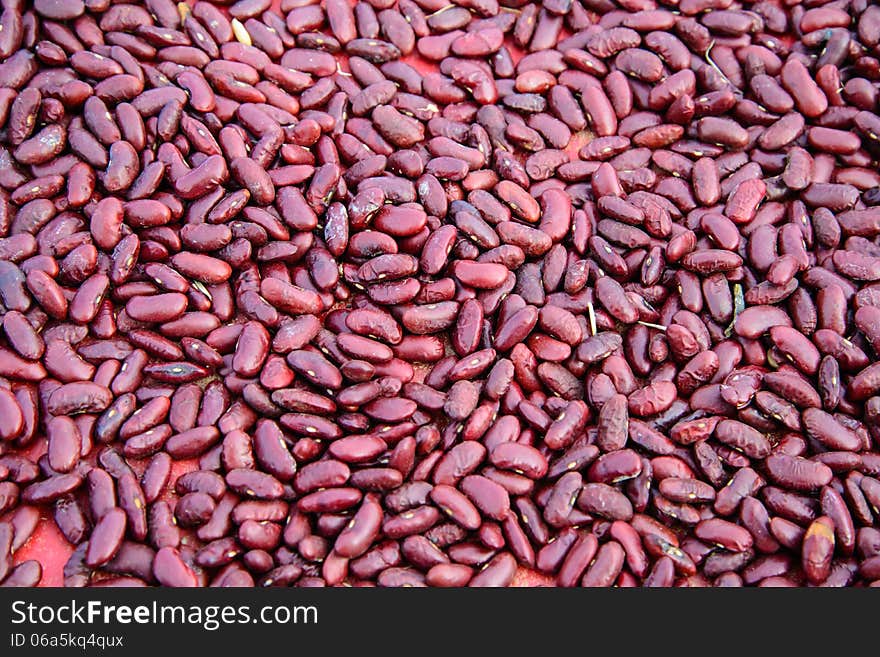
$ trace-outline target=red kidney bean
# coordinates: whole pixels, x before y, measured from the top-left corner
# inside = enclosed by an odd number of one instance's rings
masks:
[[[851,554],[854,548],[856,540],[856,532],[851,514],[841,493],[834,488],[827,486],[821,490],[820,499],[822,511],[833,522],[836,540],[840,545],[843,554]]]
[[[507,516],[510,510],[508,493],[498,484],[484,477],[477,475],[471,475],[464,478],[461,483],[461,489],[481,512],[486,516],[502,522]]]
[[[826,580],[830,572],[831,560],[835,546],[834,525],[832,520],[826,516],[822,516],[811,523],[807,530],[803,540],[802,555],[802,566],[807,579],[812,583],[816,584]]]
[[[858,451],[863,443],[856,433],[839,422],[831,415],[817,408],[808,408],[803,411],[802,418],[805,431],[808,435],[828,448],[849,451]]]
[[[156,552],[152,567],[154,577],[164,586],[175,587],[192,587],[197,585],[197,577],[191,568],[186,564],[177,548],[171,547],[164,547]]]
[[[530,478],[539,479],[547,472],[547,459],[534,448],[523,444],[512,442],[504,442],[496,446],[489,454],[489,458],[493,465],[502,469],[521,473]]]
[[[122,509],[113,508],[98,520],[91,534],[85,560],[87,566],[96,567],[104,564],[111,560],[121,547],[126,527],[126,516]]]
[[[563,587],[571,587],[575,586],[583,573],[591,563],[599,548],[597,538],[591,533],[581,533],[568,551],[560,567],[557,577],[558,584]]]
[[[588,471],[588,480],[600,483],[615,483],[636,477],[641,473],[643,466],[638,454],[628,449],[622,449],[601,456],[593,462]]]
[[[832,471],[826,465],[799,457],[782,454],[775,454],[770,456],[764,461],[768,474],[772,480],[784,487],[796,490],[816,490],[828,484],[832,477]]]
[[[474,530],[480,526],[481,522],[478,510],[463,494],[453,487],[438,483],[431,491],[430,498],[437,506],[453,520],[465,529]]]
[[[604,517],[610,520],[617,520],[628,521],[632,516],[632,506],[626,496],[613,487],[602,483],[587,483],[583,488],[577,500],[578,508],[589,514]]]
[[[611,541],[602,545],[597,552],[595,558],[580,582],[582,587],[609,587],[614,583],[624,564],[625,554],[623,547],[615,541]]]
[[[771,449],[769,441],[759,432],[746,424],[733,420],[722,420],[716,427],[714,434],[716,439],[741,451],[751,458],[762,458],[768,455]]]
[[[46,429],[49,443],[48,450],[49,463],[53,470],[60,473],[69,472],[74,469],[79,460],[82,447],[82,441],[79,430],[73,420],[64,416],[59,416],[51,419],[47,424]]]
[[[728,521],[716,518],[701,521],[695,528],[695,534],[699,539],[711,544],[715,544],[732,551],[741,552],[749,549],[753,542],[753,538],[747,530]]]

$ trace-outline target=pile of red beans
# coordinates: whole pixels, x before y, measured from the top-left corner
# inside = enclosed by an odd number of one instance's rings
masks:
[[[561,586],[866,586],[880,583],[880,209],[880,7],[865,0],[363,0],[112,3],[108,0],[2,0],[0,44],[0,582],[35,586],[43,575],[40,562],[14,556],[46,517],[74,548],[64,570],[64,584],[200,586],[507,586],[522,567],[543,573]]]

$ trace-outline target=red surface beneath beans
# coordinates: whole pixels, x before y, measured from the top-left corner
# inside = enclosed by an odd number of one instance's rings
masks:
[[[505,352],[514,361],[520,431],[490,449],[486,465],[539,482],[517,517],[483,477],[435,484],[428,499],[482,541],[501,540],[493,568],[469,571],[461,583],[522,586],[743,585],[876,585],[880,580],[880,453],[880,368],[874,361],[880,347],[880,208],[880,175],[877,171],[880,10],[860,0],[814,5],[683,0],[676,16],[652,0],[552,2],[501,8],[519,17],[503,39],[512,65],[567,40],[560,70],[489,82],[479,65],[431,62],[415,53],[398,58],[425,75],[441,70],[466,90],[461,100],[506,108],[506,133],[489,136],[518,146],[513,156],[495,152],[495,178],[471,171],[466,155],[431,158],[426,170],[441,179],[466,181],[446,185],[450,199],[461,189],[491,189],[513,221],[454,219],[467,239],[440,258],[419,247],[423,273],[452,275],[458,294],[396,315],[408,333],[440,333],[461,374],[445,393],[440,432],[449,419],[469,428],[493,413],[490,400],[478,406],[470,379],[484,376]],[[264,172],[255,150],[234,158],[225,150],[190,172],[182,162],[171,187],[184,206],[199,203],[216,185],[249,188],[252,205],[267,206],[287,184],[303,188],[304,173],[295,166]],[[61,586],[73,548],[57,527],[48,504],[31,536],[12,556],[21,582],[32,559],[41,565],[40,586]],[[3,140],[20,165],[39,167],[60,132],[51,122],[11,126],[29,97],[23,92],[12,106]],[[83,403],[71,393],[52,397],[56,417],[27,448],[7,450],[35,462],[47,451],[46,431],[52,436],[56,470],[63,473],[64,444]],[[171,280],[161,297],[137,296],[125,306],[130,324],[177,320],[190,303]],[[429,390],[365,404],[351,388],[342,389],[336,401],[393,424],[408,404],[428,422]],[[197,429],[188,442],[174,435],[163,446],[175,458],[163,499],[186,515],[214,502],[193,492],[184,511],[172,489],[179,475],[200,469],[192,451]],[[461,327],[478,303],[462,301],[502,288],[512,293],[488,340]],[[230,363],[239,380],[259,376],[267,350],[240,346],[272,341],[271,331],[252,320]],[[313,291],[295,294],[267,276],[259,294],[289,315],[330,309]],[[126,160],[137,167],[137,148],[117,140],[97,189],[122,197],[135,183],[126,179]],[[180,252],[165,261],[181,273],[209,284],[236,280],[235,267]],[[374,260],[339,277],[357,289],[388,277],[415,281],[407,260]],[[365,551],[352,523],[337,539],[331,530],[323,577],[334,577]],[[199,145],[198,129],[174,102],[147,111],[143,100],[137,111],[159,115],[157,131],[168,142],[180,131]],[[364,523],[373,498],[341,487],[309,496],[316,509],[335,503]],[[87,559],[106,564],[100,545],[118,545],[126,514],[116,508],[96,522]],[[373,124],[401,151],[416,121],[386,105],[373,112]],[[371,225],[405,244],[420,213],[386,205]],[[502,33],[487,25],[455,43],[456,55],[486,57],[500,48]],[[87,325],[95,314],[83,289],[102,297],[109,281],[95,274],[84,280],[67,313],[68,320]],[[211,371],[190,358],[188,364],[149,363],[145,371],[158,381],[199,380]],[[472,0],[454,5],[423,0],[424,14],[463,11],[467,21],[497,15],[494,0]],[[552,130],[513,119],[542,111],[547,95],[550,113],[571,129],[570,139],[550,149]],[[163,549],[152,568],[161,581],[198,582],[183,561]],[[24,356],[31,344],[24,315],[9,313],[3,323],[12,348]],[[235,469],[225,474],[228,486],[273,492],[277,479]],[[320,389],[332,376],[304,351],[291,366]],[[577,209],[560,231],[551,219],[554,189],[563,189]],[[156,222],[156,205],[127,203],[126,220],[143,229]],[[341,351],[368,359],[388,346],[350,336]],[[473,262],[498,237],[530,258],[524,265],[508,253]],[[64,188],[50,173],[32,190],[10,188],[12,204],[23,207],[42,186]],[[40,58],[52,59],[64,28],[43,25]],[[92,216],[92,241],[109,253],[135,246],[107,238]],[[189,71],[176,78],[194,107],[200,103],[198,76]],[[37,12],[63,20],[68,10],[52,0],[36,1]],[[231,13],[257,15],[268,7],[260,0],[239,0]],[[448,51],[450,42],[434,36],[415,41],[422,52]],[[305,443],[316,417],[283,423]],[[47,283],[28,279],[31,292],[50,315],[56,300],[37,291]],[[543,518],[558,544],[536,539],[530,524]],[[141,260],[160,260],[161,240],[142,246]],[[312,287],[329,276],[323,263],[309,262]],[[313,21],[318,6],[293,1],[288,6]],[[211,80],[216,91],[240,92],[231,77]],[[205,224],[189,226],[192,241],[216,235]],[[416,571],[399,572],[397,585],[424,581]],[[539,551],[548,575],[524,567]],[[97,385],[89,402],[100,412],[107,406]],[[424,561],[435,558],[430,545],[412,545]],[[414,383],[423,381],[431,366],[415,363]],[[95,134],[108,127],[94,114],[86,119]],[[129,458],[140,478],[150,458]],[[51,358],[62,362],[67,348],[54,343]],[[337,441],[328,451],[341,459],[348,447]],[[208,58],[182,50],[167,59]],[[518,276],[517,288],[505,287],[511,268]],[[341,72],[349,71],[347,55],[336,54]],[[402,285],[374,295],[408,294]],[[71,171],[67,199],[77,196]],[[18,3],[6,1],[5,21]],[[183,541],[201,545],[190,530]],[[377,11],[395,4],[376,0]]]

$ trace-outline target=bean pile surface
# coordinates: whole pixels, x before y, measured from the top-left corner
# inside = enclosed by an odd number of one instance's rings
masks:
[[[41,523],[53,522],[72,548],[63,572],[64,585],[269,586],[508,586],[524,568],[559,586],[865,586],[880,583],[880,205],[880,8],[864,0],[736,2],[732,0],[322,0],[112,3],[108,0],[2,0],[0,35],[0,583],[35,586],[44,574],[41,559],[17,557]]]

